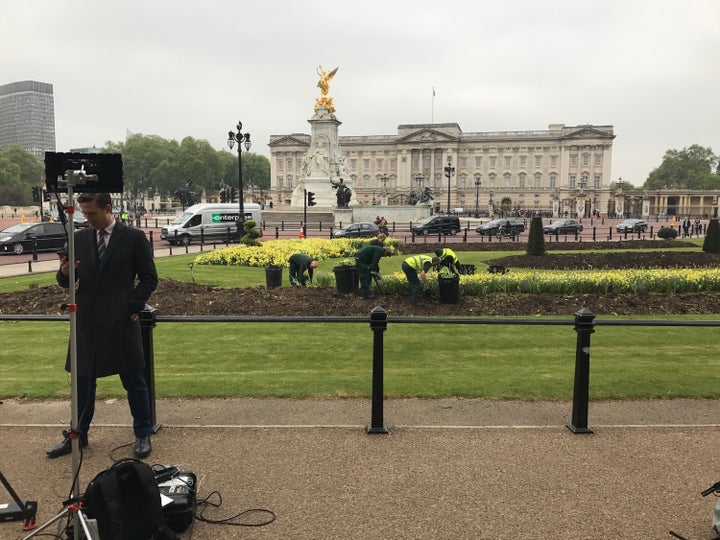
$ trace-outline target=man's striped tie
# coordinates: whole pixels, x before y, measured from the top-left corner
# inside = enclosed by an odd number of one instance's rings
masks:
[[[97,263],[98,267],[100,266],[102,259],[104,253],[106,249],[105,240],[106,230],[102,229],[98,231],[97,250]]]

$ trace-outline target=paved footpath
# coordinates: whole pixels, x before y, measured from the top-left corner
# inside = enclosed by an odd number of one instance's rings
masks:
[[[590,403],[589,422],[593,434],[574,435],[564,425],[571,420],[570,402],[529,402],[452,399],[423,400],[415,399],[387,400],[383,411],[390,433],[369,435],[365,430],[371,414],[369,400],[313,400],[250,399],[187,400],[158,400],[157,417],[163,428],[153,438],[154,451],[147,462],[177,465],[198,475],[200,499],[217,490],[222,496],[222,507],[205,510],[208,517],[225,518],[250,509],[269,509],[278,517],[264,527],[242,527],[196,522],[191,539],[667,539],[671,529],[691,540],[716,538],[710,528],[715,497],[702,498],[699,492],[720,479],[718,436],[720,432],[720,400],[669,400]],[[45,459],[44,450],[55,443],[69,415],[69,402],[7,400],[0,405],[0,468],[21,498],[39,501],[39,523],[44,523],[58,512],[70,489],[71,458]],[[115,448],[132,442],[126,401],[112,400],[99,404],[81,472],[81,489],[98,472],[131,453],[129,447]],[[0,539],[19,539],[25,536],[17,522],[0,523]],[[249,512],[240,521],[262,520],[266,514]]]

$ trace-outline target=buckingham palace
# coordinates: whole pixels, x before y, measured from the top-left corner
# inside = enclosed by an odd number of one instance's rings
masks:
[[[343,163],[330,164],[345,172],[347,184],[352,187],[356,205],[407,205],[408,194],[430,188],[436,211],[486,215],[513,212],[538,212],[546,215],[588,217],[596,214],[611,215],[616,212],[611,173],[614,126],[551,124],[547,130],[525,131],[463,132],[457,123],[399,125],[395,135],[340,136],[337,140]],[[270,136],[271,186],[269,198],[280,206],[289,205],[293,190],[302,180],[307,152],[311,142],[310,134],[294,134]]]

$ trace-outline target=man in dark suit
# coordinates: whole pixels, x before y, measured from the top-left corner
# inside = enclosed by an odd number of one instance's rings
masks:
[[[141,333],[138,316],[157,285],[158,280],[151,247],[142,230],[134,229],[114,220],[110,195],[106,193],[83,193],[78,198],[78,203],[89,224],[87,228],[75,233],[75,264],[78,286],[76,294],[77,314],[77,379],[78,435],[81,448],[88,444],[88,431],[94,414],[97,378],[118,374],[126,391],[136,439],[133,449],[135,457],[144,458],[151,453],[150,435],[152,430],[152,422],[149,392],[144,375],[144,359]],[[71,433],[63,432],[64,440],[46,452],[49,457],[54,458],[71,453]],[[62,286],[69,287],[69,261],[62,255],[56,281]],[[70,358],[68,353],[65,369],[70,372]]]

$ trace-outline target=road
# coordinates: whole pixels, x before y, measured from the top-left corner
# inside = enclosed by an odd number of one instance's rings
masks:
[[[462,232],[458,235],[443,237],[443,241],[452,244],[467,242],[473,243],[527,241],[528,229],[515,239],[505,238],[491,238],[482,236],[475,232],[475,227],[482,222],[487,222],[491,218],[461,218]],[[615,229],[621,219],[583,219],[584,229],[576,240],[587,242],[625,239],[625,235],[618,234]],[[155,250],[168,250],[162,255],[185,254],[185,248],[177,247],[173,248],[166,242],[160,239],[161,228],[173,218],[166,216],[145,220],[141,224],[141,229],[145,231]],[[54,260],[58,257],[54,252],[35,253],[26,253],[21,255],[7,254],[0,254],[0,266],[33,263]],[[297,225],[266,224],[263,234],[263,240],[297,238],[299,233]],[[409,224],[390,224],[390,235],[406,243],[417,242],[434,242],[438,237],[434,235],[413,237],[409,229]],[[307,237],[330,238],[330,228],[324,225],[322,230],[308,223]],[[660,227],[670,225],[670,222],[658,222],[650,219],[648,232],[642,238],[652,238]],[[0,221],[0,230],[21,222],[19,218],[2,217]],[[559,235],[558,241],[575,241],[575,235]],[[555,236],[547,235],[546,239],[550,242],[555,240]],[[542,223],[550,223],[553,219],[544,219]],[[627,235],[628,239],[637,238],[637,235]],[[705,227],[707,222],[702,222]]]

